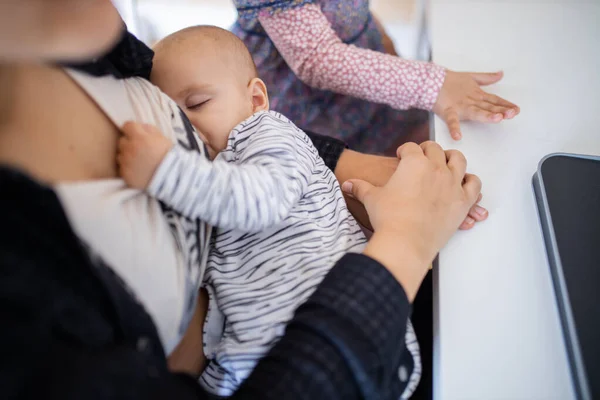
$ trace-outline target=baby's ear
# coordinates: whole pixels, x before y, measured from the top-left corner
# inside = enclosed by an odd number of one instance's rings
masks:
[[[252,101],[252,108],[254,113],[261,111],[269,111],[269,101],[267,89],[265,83],[261,79],[257,78],[253,78],[248,85],[248,89],[250,93]]]

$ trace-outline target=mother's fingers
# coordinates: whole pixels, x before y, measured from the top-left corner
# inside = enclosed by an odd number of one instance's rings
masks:
[[[435,142],[431,141],[426,141],[420,145],[426,157],[433,161],[437,165],[441,167],[445,166],[447,162],[446,155],[444,151],[440,145]]]
[[[446,150],[445,153],[447,161],[447,167],[451,170],[454,177],[457,182],[462,182],[465,176],[467,165],[467,161],[464,155],[460,151],[456,150]]]
[[[465,174],[463,186],[463,190],[467,196],[467,200],[470,206],[474,205],[476,203],[479,196],[481,192],[482,184],[481,180],[475,175],[471,174]]]
[[[415,143],[411,142],[409,142],[404,144],[398,148],[396,153],[398,158],[401,160],[410,156],[419,155],[423,155],[423,151],[419,145]]]

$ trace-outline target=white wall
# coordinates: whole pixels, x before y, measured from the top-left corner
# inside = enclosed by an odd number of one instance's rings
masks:
[[[186,27],[194,25],[209,24],[228,29],[234,23],[236,16],[236,11],[231,1],[227,0],[113,0],[131,31],[148,44],[152,45],[156,41],[169,34]],[[390,36],[394,41],[397,50],[405,58],[417,58],[417,46],[421,24],[421,6],[424,0],[374,0],[372,4],[373,9],[384,25]]]

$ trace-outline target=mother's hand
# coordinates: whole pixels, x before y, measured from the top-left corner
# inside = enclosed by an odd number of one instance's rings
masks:
[[[355,179],[364,180],[376,186],[381,186],[385,185],[396,170],[399,160],[395,157],[387,157],[376,155],[365,154],[346,149],[340,157],[334,172],[339,182],[342,183],[351,179]],[[348,208],[357,221],[363,226],[371,231],[373,230],[368,215],[365,210],[363,204],[349,196],[345,196]],[[485,221],[488,217],[488,211],[476,203],[472,208],[459,228],[462,230],[468,230],[474,227],[475,223]],[[480,197],[477,203],[482,199]]]
[[[466,174],[466,158],[457,150],[445,151],[435,142],[426,142],[420,145],[408,143],[400,147],[397,152],[400,161],[396,170],[386,185],[377,187],[360,180],[349,180],[342,185],[342,189],[356,198],[364,204],[375,232],[367,246],[364,253],[385,265],[403,286],[409,299],[413,298],[434,257],[456,231],[479,198],[481,191],[481,181],[474,175]]]
[[[457,72],[448,70],[437,100],[433,107],[433,112],[443,119],[446,123],[453,139],[458,140],[462,138],[459,120],[469,120],[492,123],[497,123],[505,119],[510,119],[516,116],[520,111],[518,106],[498,96],[486,92],[480,87],[498,82],[503,76],[503,72],[491,73],[479,73]]]

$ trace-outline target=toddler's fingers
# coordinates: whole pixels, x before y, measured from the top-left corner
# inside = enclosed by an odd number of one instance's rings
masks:
[[[484,100],[492,104],[500,106],[507,107],[515,110],[517,115],[520,111],[520,108],[516,105],[496,95],[485,92],[483,92],[483,100]]]
[[[486,101],[479,101],[476,105],[481,108],[485,110],[489,111],[495,114],[502,114],[506,118],[510,118],[515,117],[516,113],[514,109],[509,107],[497,105],[490,103]]]
[[[459,117],[455,109],[451,108],[445,110],[443,114],[443,118],[447,125],[451,136],[455,140],[461,140],[462,136],[460,129],[460,124]]]
[[[468,107],[467,111],[467,115],[468,119],[475,121],[484,122],[500,122],[503,118],[503,113],[495,113],[488,111],[480,106],[480,104],[472,105]]]
[[[489,85],[497,82],[502,79],[503,75],[502,70],[497,72],[489,73],[475,73],[473,72],[469,73],[474,80],[481,86]]]

